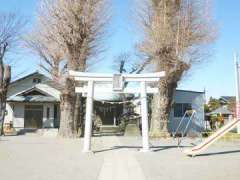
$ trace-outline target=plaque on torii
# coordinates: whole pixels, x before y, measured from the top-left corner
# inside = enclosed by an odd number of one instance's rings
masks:
[[[146,82],[157,82],[161,78],[165,76],[165,72],[150,73],[144,74],[113,74],[91,73],[73,71],[69,71],[70,76],[73,76],[76,81],[88,82],[87,87],[76,87],[75,89],[76,93],[87,93],[86,110],[85,128],[84,135],[84,141],[83,152],[91,152],[91,145],[92,123],[93,102],[94,96],[95,91],[99,92],[110,93],[141,93],[141,109],[142,131],[142,152],[147,152],[150,150],[149,145],[149,138],[148,134],[149,130],[148,116],[147,93],[157,93],[159,88],[154,88],[146,87]],[[94,88],[94,82],[108,82],[113,84],[112,88]],[[140,88],[135,87],[129,88],[131,87],[125,87],[125,82],[140,82]]]

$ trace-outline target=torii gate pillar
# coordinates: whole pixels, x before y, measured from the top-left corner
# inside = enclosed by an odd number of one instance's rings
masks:
[[[146,84],[143,80],[143,82],[141,82],[141,109],[142,125],[142,152],[146,152],[149,151],[149,137],[148,133],[149,131],[148,114],[147,96],[146,89]]]
[[[91,150],[91,143],[92,127],[92,117],[93,105],[94,89],[94,83],[93,81],[89,81],[88,84],[88,89],[86,105],[86,118],[85,123],[84,140],[84,145],[83,152],[90,152]]]

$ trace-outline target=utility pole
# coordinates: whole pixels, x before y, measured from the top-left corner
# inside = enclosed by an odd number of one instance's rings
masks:
[[[235,71],[235,75],[236,91],[236,118],[238,118],[239,120],[240,116],[240,88],[239,75],[239,71],[238,56],[236,52],[234,54],[234,59]],[[240,122],[237,127],[237,133],[240,134]]]

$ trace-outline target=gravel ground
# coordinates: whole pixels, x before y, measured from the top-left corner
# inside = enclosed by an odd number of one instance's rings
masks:
[[[93,153],[87,154],[81,153],[82,147],[82,139],[68,140],[35,136],[18,136],[14,137],[1,137],[0,142],[0,179],[7,180],[76,180],[126,180],[130,179],[141,180],[200,180],[236,180],[240,179],[240,141],[220,141],[208,149],[205,153],[193,158],[184,155],[181,148],[176,147],[177,142],[171,139],[152,140],[151,142],[153,151],[148,153],[143,153],[139,152],[141,144],[141,138],[135,137],[97,137],[93,138]],[[191,140],[183,140],[183,146],[190,146]]]

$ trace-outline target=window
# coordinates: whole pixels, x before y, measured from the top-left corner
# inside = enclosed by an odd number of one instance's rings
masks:
[[[185,112],[189,110],[192,110],[192,108],[191,104],[187,103],[175,103],[174,106],[174,117],[183,117]]]
[[[34,78],[33,81],[33,83],[37,83],[35,84],[41,83],[41,79],[39,78]]]
[[[183,116],[182,111],[182,104],[176,103],[178,104],[174,104],[174,117],[182,117]]]

